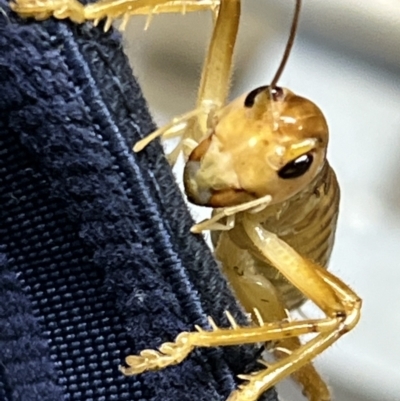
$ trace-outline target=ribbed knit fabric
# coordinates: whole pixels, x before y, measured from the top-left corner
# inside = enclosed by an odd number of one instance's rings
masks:
[[[206,315],[211,315],[224,326],[223,310],[228,309],[243,323],[244,318],[201,237],[189,234],[192,221],[159,144],[154,143],[137,156],[131,152],[132,144],[154,129],[143,98],[122,50],[120,35],[114,32],[104,33],[88,24],[80,26],[53,20],[43,22],[23,21],[13,14],[4,0],[0,2],[0,80],[0,401],[116,400],[167,401],[223,401],[235,386],[235,374],[240,373],[254,358],[257,348],[204,349],[195,351],[185,362],[158,372],[151,372],[132,377],[124,377],[117,369],[126,356],[147,348],[157,348],[163,341],[172,341],[181,330],[193,330],[195,324],[207,327]],[[276,400],[274,391],[270,391],[263,399]]]

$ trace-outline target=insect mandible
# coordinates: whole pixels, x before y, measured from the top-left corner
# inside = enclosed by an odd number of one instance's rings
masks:
[[[229,401],[256,401],[264,391],[292,373],[303,386],[304,391],[311,401],[330,400],[328,388],[309,362],[354,327],[360,318],[361,300],[347,285],[326,270],[334,240],[339,200],[339,187],[334,173],[327,161],[328,129],[325,117],[314,103],[276,85],[293,45],[302,0],[296,0],[296,9],[288,44],[279,69],[269,85],[259,87],[227,104],[233,53],[240,19],[240,0],[104,0],[86,7],[74,0],[33,3],[20,0],[12,6],[22,16],[42,19],[50,17],[69,18],[78,23],[88,20],[98,21],[107,17],[105,29],[109,28],[114,19],[123,17],[122,28],[132,15],[184,11],[188,12],[211,9],[216,17],[212,38],[204,66],[195,109],[175,119],[135,145],[134,151],[139,151],[157,137],[180,137],[179,143],[169,156],[172,165],[182,150],[185,156],[184,183],[187,196],[192,203],[214,208],[213,217],[192,227],[193,233],[211,229],[216,256],[222,263],[222,268],[239,300],[258,325],[254,327],[240,327],[227,312],[232,327],[228,329],[219,328],[210,320],[213,330],[205,331],[197,327],[197,331],[181,333],[174,342],[161,345],[158,351],[143,350],[140,355],[126,357],[127,367],[120,368],[124,374],[130,375],[179,363],[196,347],[237,345],[273,341],[276,345],[277,360],[258,372],[240,377],[246,381],[230,395]],[[294,321],[288,319],[287,311],[299,306],[307,299],[312,300],[325,314],[325,318]],[[298,337],[311,332],[316,336],[302,345]]]

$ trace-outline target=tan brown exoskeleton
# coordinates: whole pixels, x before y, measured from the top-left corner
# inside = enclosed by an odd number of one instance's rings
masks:
[[[120,368],[124,374],[131,375],[181,362],[196,347],[222,346],[273,341],[277,360],[258,372],[241,377],[246,381],[230,395],[229,401],[255,401],[267,389],[292,373],[303,386],[304,392],[311,401],[331,400],[328,388],[309,362],[355,326],[360,318],[361,300],[347,285],[326,270],[333,245],[338,213],[339,189],[335,174],[326,159],[328,129],[325,117],[314,103],[276,84],[288,57],[294,39],[300,8],[300,0],[296,0],[296,11],[288,45],[280,67],[270,85],[258,88],[226,105],[232,66],[232,57],[240,18],[240,0],[104,0],[85,7],[73,0],[19,0],[12,7],[23,16],[41,19],[52,16],[71,19],[77,22],[107,18],[106,30],[114,19],[123,17],[123,26],[131,15],[184,11],[188,12],[211,9],[216,17],[213,34],[203,71],[196,109],[177,118],[137,144],[133,150],[139,151],[155,138],[181,136],[181,141],[169,157],[173,165],[182,149],[187,160],[184,172],[185,189],[190,202],[215,208],[212,218],[194,226],[192,232],[212,230],[216,257],[221,261],[223,270],[239,300],[258,325],[251,327],[239,327],[228,312],[231,329],[217,328],[211,318],[212,331],[198,330],[179,334],[174,343],[161,344],[159,351],[145,350],[136,356],[126,358],[127,367]],[[288,319],[287,311],[299,306],[307,299],[312,300],[325,314],[325,318],[294,321]],[[297,337],[310,333],[316,335],[303,345]]]

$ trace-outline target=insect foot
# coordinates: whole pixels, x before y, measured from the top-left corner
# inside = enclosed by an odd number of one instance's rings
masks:
[[[246,382],[238,386],[238,389],[232,392],[229,397],[226,401],[257,401],[259,398],[262,392],[260,392],[260,386],[265,375],[266,370],[262,370],[262,371],[249,374],[245,375],[238,375],[239,378],[245,380]]]
[[[11,9],[22,17],[25,18],[34,18],[37,20],[44,20],[53,16],[58,19],[64,19],[68,18],[77,23],[82,23],[85,21],[84,10],[84,6],[76,0],[16,0],[10,4]]]
[[[163,369],[168,366],[178,364],[184,360],[195,347],[206,347],[224,344],[224,340],[228,341],[226,345],[229,345],[229,337],[236,331],[242,331],[247,329],[239,327],[232,315],[228,312],[225,313],[231,325],[231,329],[227,329],[219,328],[211,317],[207,318],[212,330],[213,331],[206,331],[196,325],[196,332],[181,332],[173,343],[169,342],[162,344],[159,350],[152,350],[148,349],[141,351],[139,355],[129,355],[125,360],[127,367],[121,366],[120,370],[123,374],[128,376],[142,373],[146,371]],[[239,342],[235,341],[231,344],[236,344]]]
[[[138,374],[150,370],[158,370],[171,365],[177,364],[183,361],[194,348],[189,341],[190,333],[184,332],[179,334],[174,343],[166,343],[162,344],[158,351],[147,349],[140,352],[140,355],[136,356],[130,356],[126,357],[125,361],[128,367],[120,366],[120,371],[127,376]]]
[[[130,15],[127,11],[131,11],[133,15],[135,10],[129,10],[134,8],[128,4],[128,1],[119,2],[115,0],[105,0],[84,6],[76,0],[15,0],[11,5],[12,10],[17,13],[23,18],[34,18],[37,20],[44,20],[53,17],[57,19],[69,19],[74,22],[80,24],[91,20],[96,27],[100,21],[105,19],[106,21],[103,28],[105,32],[109,30],[114,20],[124,17],[122,24],[126,25]]]

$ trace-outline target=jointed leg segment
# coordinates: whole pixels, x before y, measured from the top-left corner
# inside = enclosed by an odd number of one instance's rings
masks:
[[[235,206],[223,208],[221,211],[219,211],[210,218],[203,221],[195,225],[191,229],[191,233],[201,233],[202,231],[211,230],[217,231],[220,230],[225,231],[233,228],[234,224],[234,215],[238,213],[246,211],[250,213],[255,209],[258,211],[264,209],[271,202],[272,198],[270,195],[267,195],[258,199],[251,201]],[[224,218],[227,218],[227,224],[221,224],[219,221]]]
[[[290,321],[290,313],[277,289],[265,275],[261,272],[249,261],[254,260],[248,252],[238,247],[228,235],[221,235],[218,240],[215,252],[217,259],[225,261],[221,267],[236,296],[247,312],[252,314],[252,321],[261,326],[260,322],[281,322]],[[331,401],[330,391],[312,363],[307,363],[293,373],[292,377],[300,384],[304,395],[311,401]],[[296,337],[285,337],[266,344],[266,348],[280,360],[290,354],[301,346],[300,338]],[[309,319],[304,316],[304,320]]]
[[[133,148],[134,152],[139,152],[144,149],[147,145],[155,139],[159,137],[163,137],[166,139],[170,139],[176,137],[182,136],[183,132],[187,129],[189,124],[192,119],[203,113],[203,110],[199,109],[196,109],[183,115],[175,118],[169,123],[163,127],[160,128],[136,143]],[[175,163],[177,155],[173,153],[179,153],[182,148],[182,141],[180,141],[176,148],[171,152],[173,156],[174,161],[172,165]]]
[[[240,14],[240,0],[218,0],[218,11],[209,48],[203,68],[200,85],[198,93],[197,105],[195,110],[184,115],[177,120],[174,120],[166,126],[161,128],[135,145],[134,150],[137,152],[141,150],[152,140],[156,137],[161,136],[165,137],[168,131],[173,130],[180,133],[182,139],[176,150],[179,150],[182,142],[188,138],[198,143],[208,134],[214,113],[225,104],[228,93],[232,67],[232,60],[238,29]],[[216,0],[213,3],[213,12],[217,9]],[[190,154],[185,154],[186,159]]]
[[[209,220],[194,227],[194,231],[198,232],[207,229],[229,229],[234,223],[234,213],[248,211],[242,222],[245,231],[255,247],[269,261],[295,286],[317,305],[325,314],[326,318],[296,322],[285,321],[263,322],[258,311],[259,327],[239,327],[230,315],[232,329],[220,329],[211,321],[213,331],[208,332],[198,328],[196,332],[182,332],[174,342],[161,345],[159,351],[145,350],[137,356],[129,356],[126,360],[128,367],[121,367],[123,374],[130,375],[153,369],[159,369],[183,361],[195,347],[203,347],[237,345],[260,342],[294,340],[295,346],[289,346],[290,354],[271,364],[265,369],[247,376],[240,376],[247,381],[231,394],[229,401],[256,401],[264,391],[292,373],[296,372],[356,325],[360,316],[361,301],[353,291],[333,275],[319,266],[303,258],[286,243],[251,220],[250,210],[255,207],[262,207],[270,202],[269,198],[232,208],[227,208]],[[238,28],[240,9],[240,0],[102,0],[96,3],[84,6],[76,0],[16,0],[11,7],[22,16],[43,19],[53,16],[60,19],[68,18],[78,23],[90,20],[96,23],[106,17],[105,31],[116,18],[123,18],[122,27],[131,16],[173,12],[192,12],[208,9],[218,13],[209,50],[203,70],[196,109],[183,115],[136,144],[134,150],[139,151],[155,138],[160,136],[167,137],[182,136],[181,141],[171,155],[172,165],[187,138],[191,139],[189,149],[208,134],[212,114],[225,104],[229,86],[232,63],[232,56]],[[297,337],[311,332],[317,335],[303,346],[297,342]],[[228,216],[228,224],[223,228],[218,221]]]
[[[77,23],[82,23],[86,21],[92,21],[96,24],[103,19],[108,19],[103,30],[107,31],[115,19],[123,18],[121,29],[125,27],[130,17],[137,15],[146,15],[150,16],[154,14],[169,13],[183,13],[210,10],[215,13],[217,12],[220,0],[101,0],[95,3],[84,6],[78,0],[16,0],[11,5],[13,10],[23,17],[28,18],[32,17],[38,20],[43,20],[52,17],[59,19],[69,19]]]
[[[122,368],[125,374],[135,374],[145,370],[159,368],[182,361],[194,347],[202,347],[234,345],[281,340],[310,333],[318,333],[315,337],[307,343],[294,350],[287,356],[276,362],[270,364],[268,368],[247,376],[243,376],[247,381],[231,394],[229,401],[256,401],[263,392],[281,380],[304,366],[357,324],[360,316],[361,301],[353,291],[332,274],[311,262],[301,257],[296,251],[275,235],[267,231],[249,218],[244,218],[243,226],[247,234],[259,250],[293,285],[302,290],[304,294],[325,312],[326,318],[321,319],[289,322],[285,321],[269,323],[261,323],[260,327],[240,327],[234,323],[232,329],[219,329],[214,326],[214,331],[208,333],[198,328],[198,332],[181,333],[174,344],[168,343],[160,347],[161,352],[145,350],[139,356],[127,358],[128,368]]]
[[[196,347],[205,347],[226,346],[248,344],[277,340],[305,334],[316,333],[329,333],[336,327],[340,319],[333,321],[330,319],[322,319],[318,320],[309,320],[298,322],[261,323],[260,327],[239,327],[236,322],[232,322],[232,329],[218,328],[215,323],[211,320],[214,331],[204,331],[200,328],[196,326],[197,332],[184,332],[178,335],[174,343],[163,343],[158,351],[152,350],[143,350],[139,356],[128,356],[125,361],[129,367],[121,367],[122,372],[127,375],[131,375],[141,373],[148,370],[159,369],[171,365],[179,363],[186,358],[189,353]]]
[[[26,18],[32,17],[38,20],[54,17],[60,19],[68,18],[77,23],[82,23],[86,21],[93,21],[95,26],[101,19],[106,19],[104,30],[108,30],[114,20],[122,18],[121,30],[125,27],[130,17],[136,15],[146,15],[150,17],[154,14],[180,12],[184,13],[211,10],[216,18],[212,37],[207,56],[203,69],[196,109],[178,118],[141,141],[135,147],[135,151],[141,151],[151,140],[161,136],[181,136],[181,142],[186,138],[190,138],[197,142],[207,135],[212,114],[225,104],[228,92],[232,67],[232,57],[238,29],[240,13],[240,0],[101,0],[95,3],[84,6],[77,0],[16,0],[11,5],[14,11]],[[179,152],[183,148],[180,142],[177,147],[172,153],[170,158],[173,165]]]

